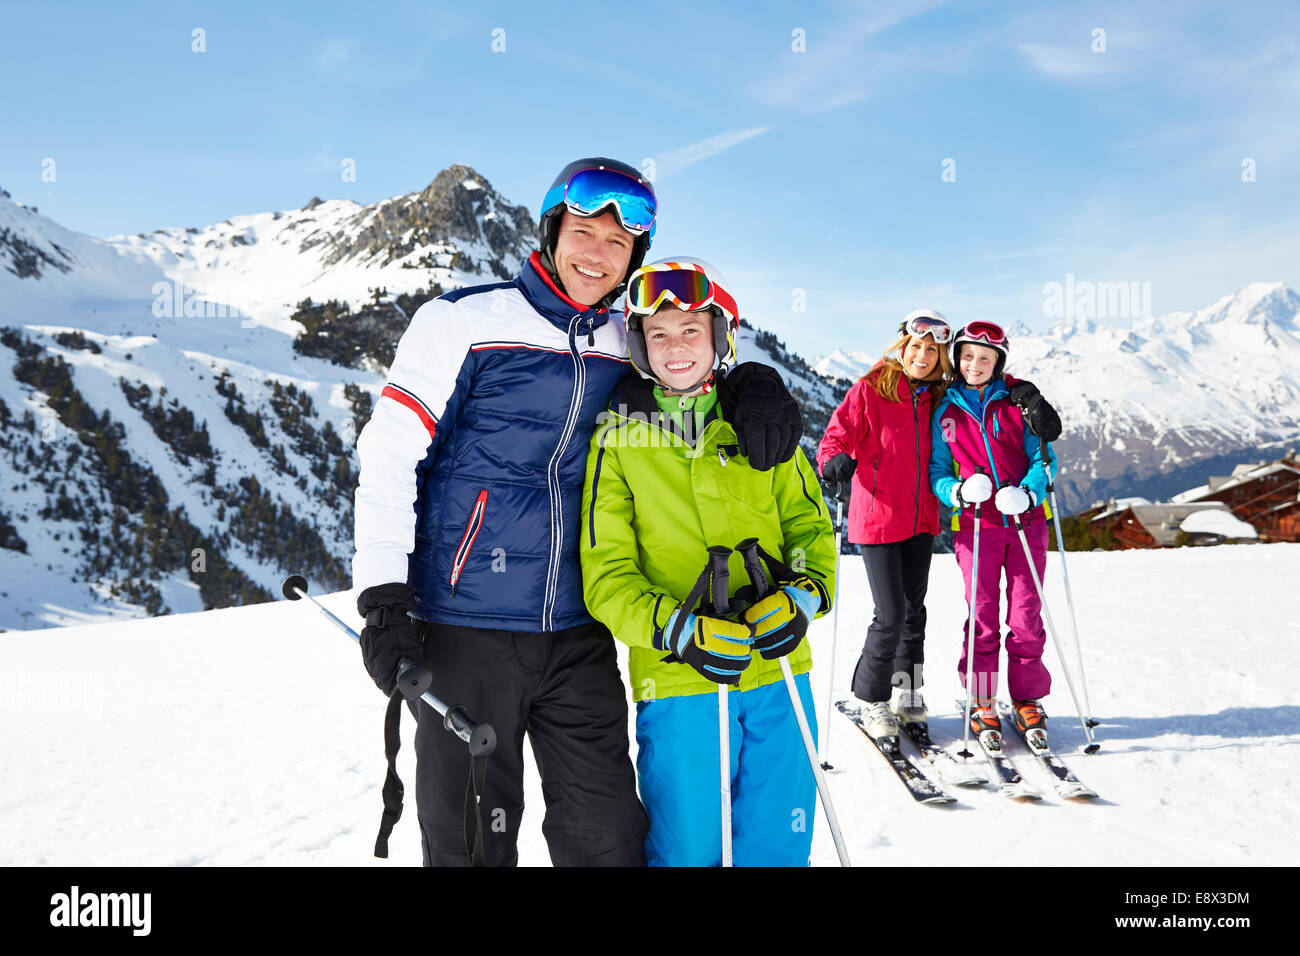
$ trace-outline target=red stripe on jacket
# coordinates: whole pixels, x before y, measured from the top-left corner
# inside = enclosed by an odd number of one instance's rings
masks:
[[[431,439],[435,437],[436,421],[423,405],[410,394],[388,385],[381,391],[381,397],[387,397],[412,410],[420,419],[426,428]]]

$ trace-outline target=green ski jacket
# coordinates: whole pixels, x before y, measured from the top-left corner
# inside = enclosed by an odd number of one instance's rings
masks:
[[[629,647],[630,678],[635,701],[715,692],[717,685],[674,658],[664,644],[663,629],[674,609],[686,599],[707,563],[707,547],[720,545],[732,548],[747,537],[757,537],[763,550],[822,583],[827,595],[834,595],[835,544],[831,521],[812,468],[802,450],[767,472],[756,471],[738,451],[734,428],[719,416],[716,391],[684,399],[664,395],[649,381],[630,375],[613,391],[609,410],[592,437],[584,491],[581,560],[585,602],[590,613]],[[755,653],[737,688],[741,691],[781,680],[779,660],[767,661]],[[739,553],[733,553],[729,566],[731,595],[750,582]],[[788,658],[795,674],[811,669],[811,652],[806,639]],[[827,597],[817,616],[830,609]]]

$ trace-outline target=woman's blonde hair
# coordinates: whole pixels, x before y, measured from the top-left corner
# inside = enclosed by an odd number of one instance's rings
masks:
[[[898,391],[898,384],[905,371],[900,358],[913,336],[904,332],[891,344],[875,367],[861,378],[869,381],[882,398],[897,402],[901,401]],[[953,377],[954,372],[948,349],[935,342],[938,353],[938,360],[933,370],[923,381],[931,386],[934,404],[941,399]]]

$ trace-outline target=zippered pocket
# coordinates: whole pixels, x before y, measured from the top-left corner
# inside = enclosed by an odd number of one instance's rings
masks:
[[[488,493],[487,489],[481,489],[472,509],[464,534],[455,554],[450,577],[450,595],[454,596],[455,588],[484,520]]]
[[[869,510],[869,516],[874,514],[874,509],[876,498],[876,491],[879,468],[879,458],[873,463],[873,478],[871,488],[871,504]]]

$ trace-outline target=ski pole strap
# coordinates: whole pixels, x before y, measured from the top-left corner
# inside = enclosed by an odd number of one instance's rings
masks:
[[[484,867],[488,865],[486,860],[480,802],[484,787],[487,759],[487,755],[471,756],[471,771],[466,793],[464,834],[467,854],[472,867]]]
[[[389,701],[385,716],[384,729],[384,742],[387,771],[382,793],[384,808],[373,856],[383,859],[388,858],[388,839],[396,822],[401,816],[403,805],[404,787],[396,771],[396,758],[400,745],[400,722],[402,706],[404,699],[399,689],[395,690]]]
[[[1046,490],[1050,495],[1054,490],[1054,483],[1051,472],[1049,457],[1048,443],[1046,439],[1039,435],[1040,451],[1041,457],[1047,481]]]
[[[707,563],[696,583],[681,606],[684,612],[692,613],[708,589],[711,576],[711,568]],[[678,614],[675,620],[672,633],[663,635],[664,646],[656,649],[673,651],[685,614]],[[668,661],[677,661],[675,654],[671,653],[663,660]]]

